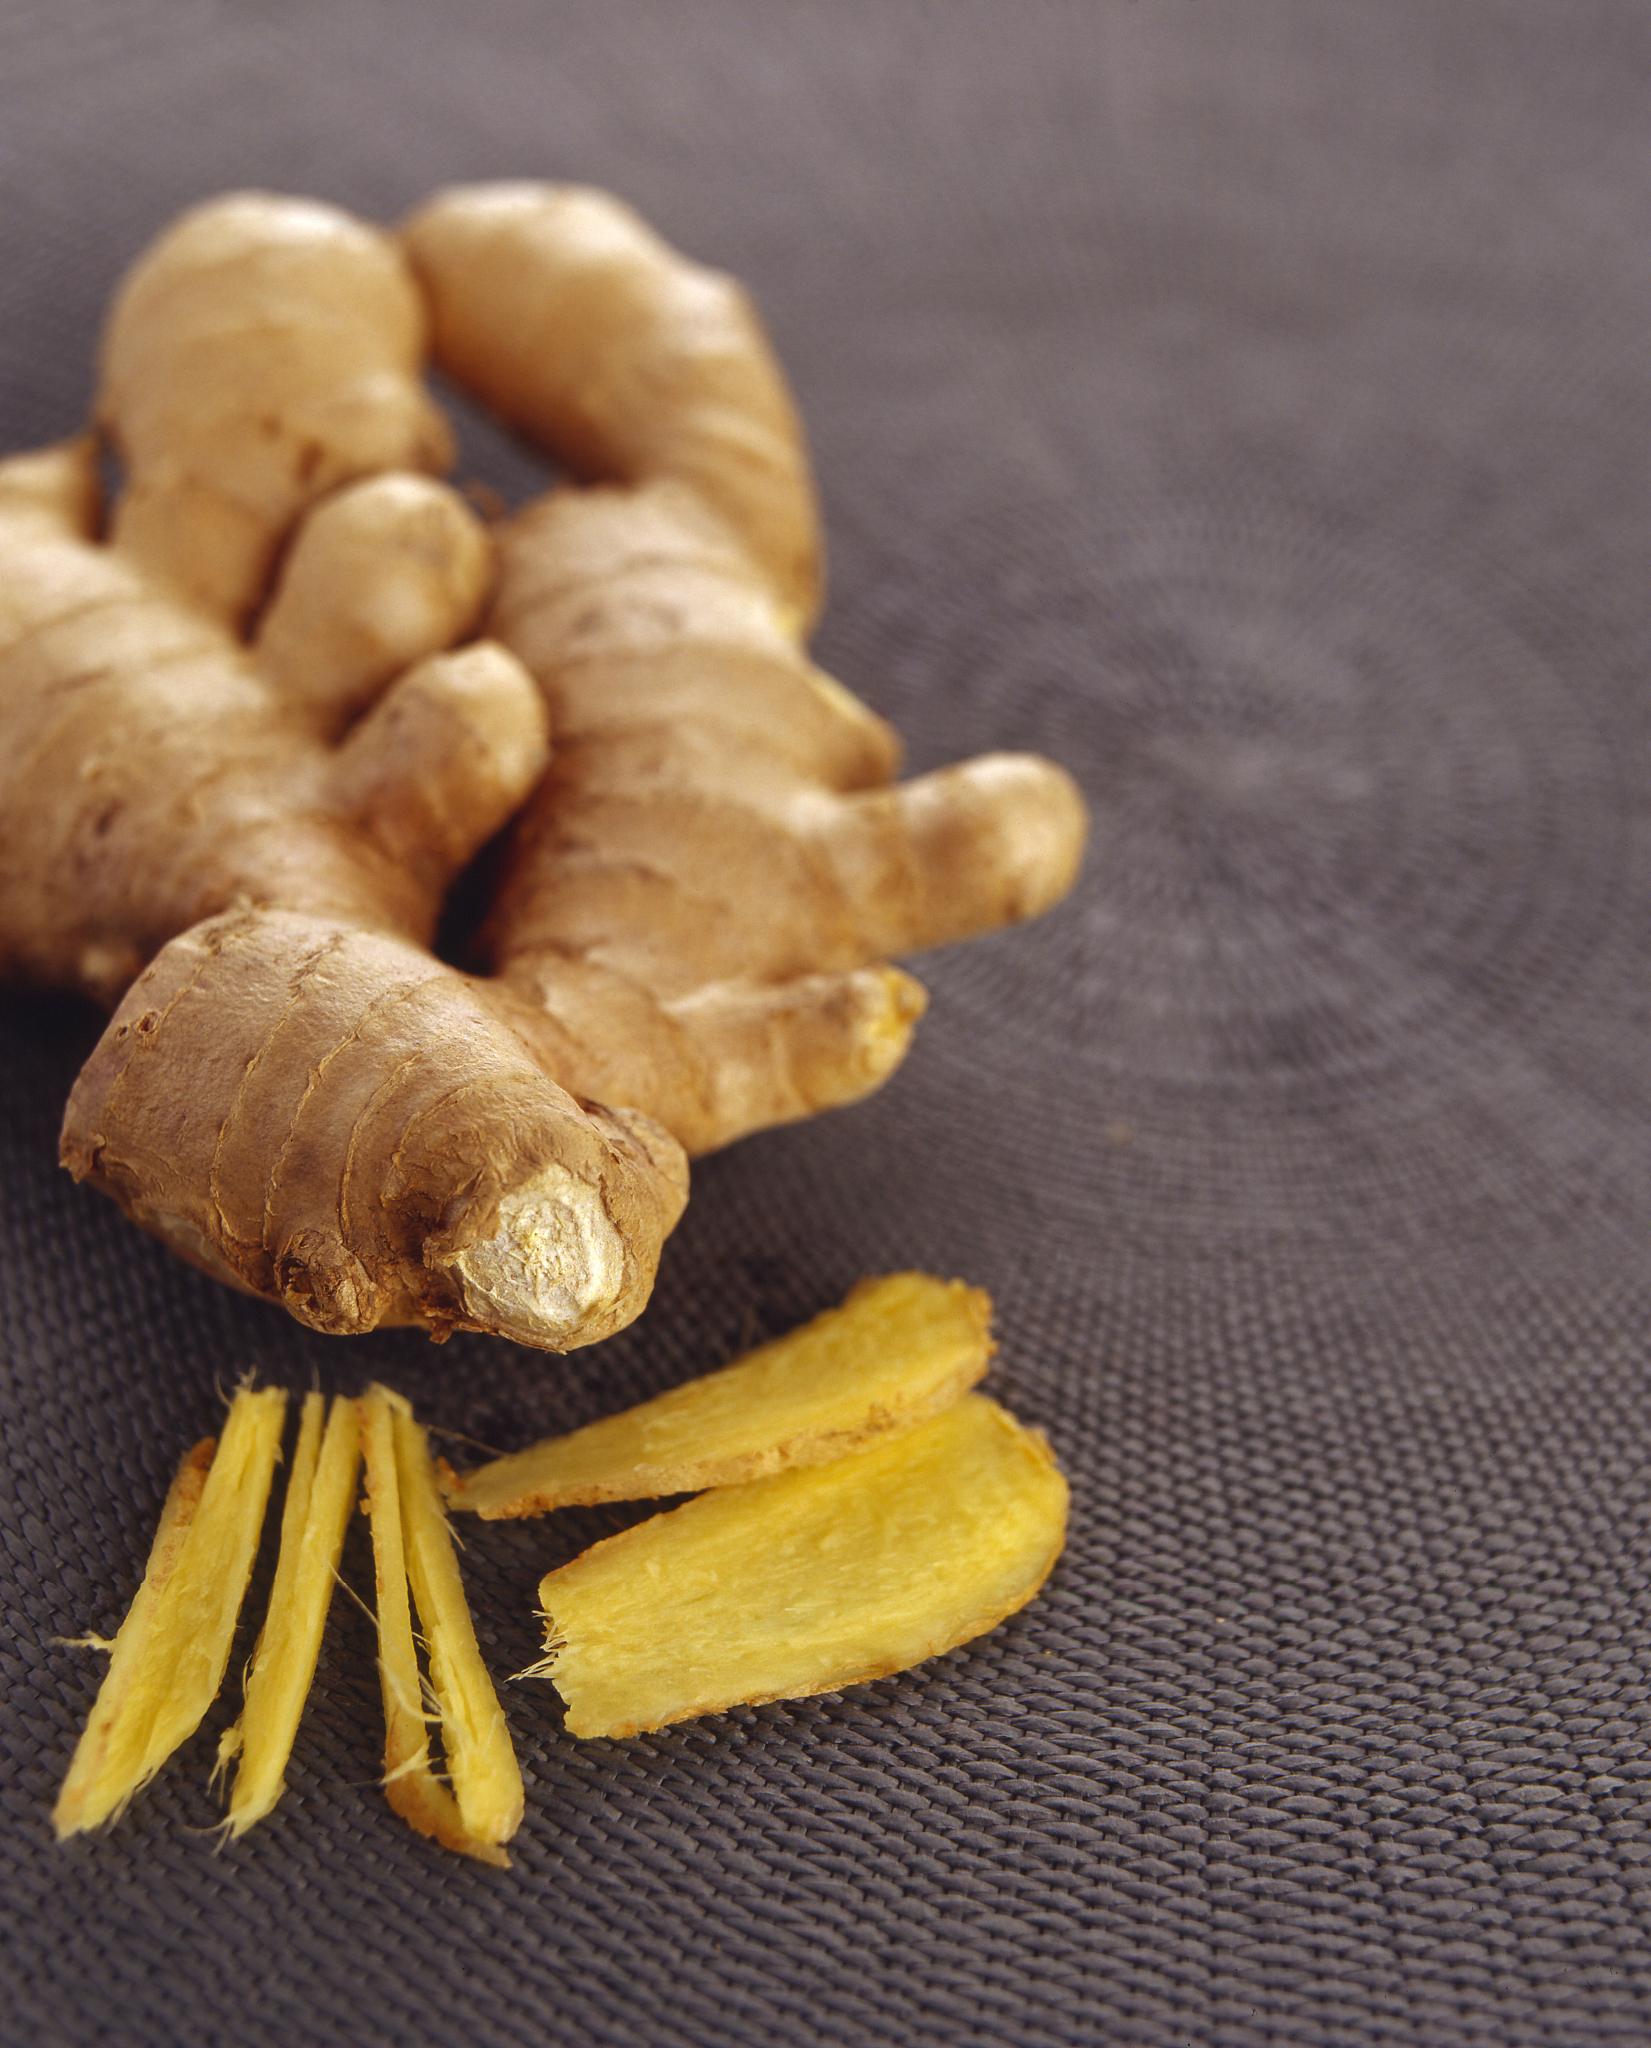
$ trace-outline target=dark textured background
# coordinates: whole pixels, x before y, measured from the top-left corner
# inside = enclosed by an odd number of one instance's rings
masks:
[[[579,4],[5,0],[0,6],[0,431],[10,447],[69,432],[81,418],[100,310],[121,264],[184,202],[242,182],[311,192],[389,219],[441,181],[499,174],[569,175],[619,189],[683,247],[751,281],[811,422],[835,562],[822,658],[905,730],[918,767],[996,744],[1044,748],[1084,779],[1096,827],[1080,891],[1043,924],[922,963],[935,1003],[908,1066],[875,1102],[707,1161],[648,1316],[621,1340],[561,1363],[485,1341],[327,1343],[185,1271],[54,1169],[58,1109],[96,1024],[48,997],[0,1007],[0,1395],[5,1423],[0,2026],[9,2042],[180,2043],[1578,2043],[1651,2037],[1647,1793],[1651,1019],[1651,15],[1634,4],[1311,4]],[[672,1383],[835,1300],[859,1274],[911,1263],[967,1276],[999,1301],[997,1393],[1051,1435],[1075,1483],[1071,1545],[1044,1598],[994,1636],[904,1678],[620,1744],[574,1744],[547,1688],[506,1689],[530,1800],[510,1874],[469,1867],[410,1837],[374,1789],[378,1709],[369,1624],[340,1602],[282,1808],[239,1847],[214,1850],[207,1760],[231,1701],[111,1833],[56,1848],[46,1818],[98,1668],[58,1639],[119,1621],[172,1463],[247,1366],[296,1388],[389,1378],[438,1423],[505,1446]],[[606,1525],[595,1515],[473,1533],[466,1570],[494,1668],[529,1661],[535,1577]],[[522,464],[478,436],[471,466],[520,489]]]

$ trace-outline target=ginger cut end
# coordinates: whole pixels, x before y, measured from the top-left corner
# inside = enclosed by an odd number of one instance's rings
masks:
[[[551,1675],[567,1706],[567,1728],[578,1737],[625,1737],[744,1703],[810,1696],[897,1672],[973,1639],[1021,1608],[1040,1589],[1063,1545],[1069,1492],[1046,1441],[982,1395],[970,1394],[917,1427],[833,1462],[720,1489],[598,1545],[541,1582],[548,1652],[536,1675]]]
[[[323,1426],[324,1398],[317,1392],[306,1396],[287,1488],[276,1573],[268,1611],[250,1671],[242,1716],[220,1745],[220,1761],[238,1752],[240,1759],[226,1821],[229,1834],[237,1837],[272,1810],[284,1788],[284,1775],[313,1678],[354,1496],[360,1457],[360,1421],[352,1402],[335,1400]]]
[[[411,1613],[395,1425],[398,1412],[411,1416],[404,1399],[377,1385],[358,1404],[374,1554],[380,1674],[386,1725],[384,1790],[391,1808],[413,1828],[449,1849],[500,1867],[510,1866],[503,1848],[474,1834],[465,1823],[453,1794],[433,1773]]]
[[[492,1518],[527,1516],[575,1504],[656,1497],[737,1483],[796,1467],[826,1463],[891,1432],[911,1427],[958,1399],[984,1375],[993,1351],[989,1299],[982,1291],[915,1272],[862,1281],[842,1305],[716,1372],[594,1425],[478,1468],[453,1483],[450,1504]]]
[[[279,1447],[286,1398],[282,1390],[241,1388],[231,1402],[222,1435],[198,1483],[194,1475],[204,1446],[189,1454],[169,1495],[143,1584],[118,1636],[108,1673],[53,1815],[59,1838],[114,1817],[199,1725],[223,1683],[236,1622],[255,1555]]]

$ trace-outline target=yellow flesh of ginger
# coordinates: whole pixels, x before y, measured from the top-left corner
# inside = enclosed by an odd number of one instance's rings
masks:
[[[285,1769],[318,1661],[321,1640],[355,1492],[360,1455],[360,1424],[353,1402],[335,1400],[323,1431],[324,1396],[314,1391],[306,1396],[283,1509],[279,1557],[269,1608],[250,1671],[243,1715],[220,1742],[220,1765],[239,1752],[240,1759],[227,1819],[230,1832],[237,1837],[272,1809],[283,1788]]]
[[[720,1489],[598,1545],[541,1582],[548,1652],[544,1665],[567,1704],[567,1727],[575,1736],[626,1736],[731,1706],[815,1694],[902,1670],[989,1630],[1032,1598],[1059,1555],[1064,1536],[1068,1489],[1045,1442],[983,1396],[969,1395],[917,1427],[833,1462]]]
[[[913,1272],[864,1281],[839,1307],[723,1369],[566,1437],[542,1443],[466,1474],[451,1490],[452,1505],[492,1518],[532,1515],[565,1505],[655,1497],[728,1484],[837,1458],[890,1431],[907,1428],[953,1402],[984,1374],[992,1352],[989,1299],[978,1290]]]
[[[169,1495],[143,1584],[115,1643],[109,1670],[53,1815],[59,1836],[94,1827],[118,1812],[198,1726],[222,1685],[237,1617],[256,1551],[279,1445],[286,1398],[282,1391],[242,1389],[234,1397],[211,1465],[197,1485],[190,1456]]]
[[[99,1818],[111,1809],[101,1790],[103,1763],[112,1736],[143,1673],[145,1647],[153,1633],[161,1593],[175,1569],[185,1535],[193,1519],[216,1446],[211,1438],[202,1440],[183,1458],[166,1498],[143,1578],[125,1619],[110,1648],[110,1662],[52,1816],[59,1838],[95,1823],[88,1815],[95,1804]]]
[[[359,1403],[374,1551],[381,1684],[386,1722],[385,1791],[391,1807],[417,1831],[454,1850],[506,1868],[509,1860],[499,1844],[476,1835],[467,1825],[452,1791],[437,1779],[431,1767],[427,1724],[411,1616],[400,1463],[397,1455],[396,1426],[398,1415],[411,1415],[405,1400],[376,1385]]]
[[[468,1833],[481,1841],[500,1844],[514,1834],[525,1808],[523,1782],[498,1697],[482,1661],[424,1431],[406,1408],[395,1408],[393,1418],[406,1566],[427,1644],[430,1685],[440,1711],[446,1760],[459,1814]]]

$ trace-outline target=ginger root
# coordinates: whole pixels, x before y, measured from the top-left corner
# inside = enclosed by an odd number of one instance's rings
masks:
[[[545,706],[530,677],[497,643],[471,638],[493,577],[492,540],[460,498],[416,469],[447,457],[445,432],[417,380],[426,319],[420,295],[392,241],[324,207],[243,196],[188,214],[139,265],[118,299],[106,337],[100,416],[126,477],[105,523],[90,439],[0,466],[0,966],[10,978],[77,988],[120,1007],[70,1097],[61,1145],[65,1163],[198,1263],[332,1333],[403,1322],[494,1330],[555,1348],[604,1336],[639,1311],[686,1188],[678,1147],[638,1115],[577,1104],[523,1043],[510,993],[456,972],[428,950],[450,880],[520,805],[548,757]]]
[[[595,1341],[638,1313],[686,1193],[686,1155],[868,1092],[899,1062],[924,996],[888,958],[1039,912],[1070,886],[1083,845],[1083,805],[1061,770],[1024,756],[989,756],[898,786],[892,732],[806,659],[799,637],[818,607],[818,531],[807,461],[785,384],[739,287],[675,254],[614,200],[568,188],[505,185],[440,193],[393,238],[314,203],[240,194],[188,213],[138,262],[106,330],[97,426],[123,477],[105,510],[94,438],[0,463],[0,975],[85,992],[115,1010],[65,1112],[62,1159],[199,1265],[332,1333],[396,1322],[493,1331],[551,1350]],[[580,477],[490,531],[432,474],[450,460],[450,438],[419,380],[429,339],[439,364]],[[495,899],[465,973],[430,951],[453,878],[519,812]]]
[[[896,734],[807,658],[800,637],[818,610],[820,546],[807,456],[785,386],[743,293],[728,279],[679,258],[618,201],[581,189],[503,184],[440,193],[407,223],[403,239],[430,300],[437,362],[586,481],[532,502],[499,532],[499,578],[486,626],[537,677],[550,708],[554,757],[518,823],[479,955],[539,1012],[545,1056],[572,1090],[645,1110],[696,1156],[747,1133],[863,1097],[899,1063],[926,1000],[919,984],[884,961],[1040,913],[1072,886],[1086,833],[1082,799],[1064,771],[1032,756],[992,755],[896,785]]]

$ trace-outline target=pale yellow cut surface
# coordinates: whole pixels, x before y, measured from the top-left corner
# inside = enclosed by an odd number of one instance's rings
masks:
[[[106,1721],[96,1706],[85,1737],[95,1745],[84,1770],[78,1753],[53,1818],[60,1836],[97,1825],[118,1811],[198,1726],[222,1685],[238,1613],[257,1547],[278,1451],[286,1397],[280,1389],[242,1389],[233,1398],[218,1445],[170,1567],[147,1600],[149,1577],[128,1621],[139,1619],[131,1660],[121,1659],[119,1703]],[[118,1678],[113,1659],[105,1686]]]
[[[238,1753],[240,1758],[227,1818],[230,1833],[238,1836],[274,1808],[283,1788],[284,1773],[315,1672],[348,1521],[353,1508],[360,1455],[359,1421],[354,1402],[335,1400],[323,1426],[324,1396],[314,1391],[305,1397],[283,1511],[279,1556],[269,1607],[249,1673],[242,1717],[220,1742],[220,1765]]]
[[[436,1778],[432,1766],[411,1612],[395,1428],[397,1413],[411,1415],[406,1400],[376,1385],[358,1403],[374,1551],[380,1675],[386,1724],[385,1793],[392,1808],[416,1830],[446,1847],[507,1868],[509,1860],[502,1847],[475,1835],[465,1824],[453,1792]]]
[[[842,1305],[726,1367],[604,1421],[475,1469],[450,1487],[450,1504],[492,1518],[529,1516],[562,1506],[689,1492],[834,1460],[884,1434],[911,1426],[955,1401],[984,1375],[992,1353],[989,1298],[978,1289],[916,1273],[902,1273],[861,1282]]]
[[[495,1688],[482,1660],[425,1433],[407,1409],[397,1408],[393,1417],[407,1571],[427,1646],[430,1685],[440,1712],[445,1761],[461,1819],[469,1835],[489,1844],[507,1841],[520,1824],[524,1808],[523,1780]]]
[[[196,1512],[217,1441],[208,1437],[193,1447],[182,1460],[167,1494],[142,1581],[110,1649],[110,1662],[54,1809],[53,1820],[59,1838],[96,1823],[89,1815],[95,1806],[99,1819],[113,1809],[102,1795],[101,1782],[109,1743],[144,1672],[146,1647],[154,1631],[161,1593],[175,1569],[185,1536]]]
[[[983,1633],[1023,1605],[1043,1583],[1063,1544],[1068,1491],[1046,1442],[982,1395],[968,1395],[925,1422],[838,1460],[717,1490],[608,1540],[542,1580],[549,1673],[567,1704],[567,1728],[577,1736],[626,1736],[732,1706],[816,1694],[904,1669]]]

